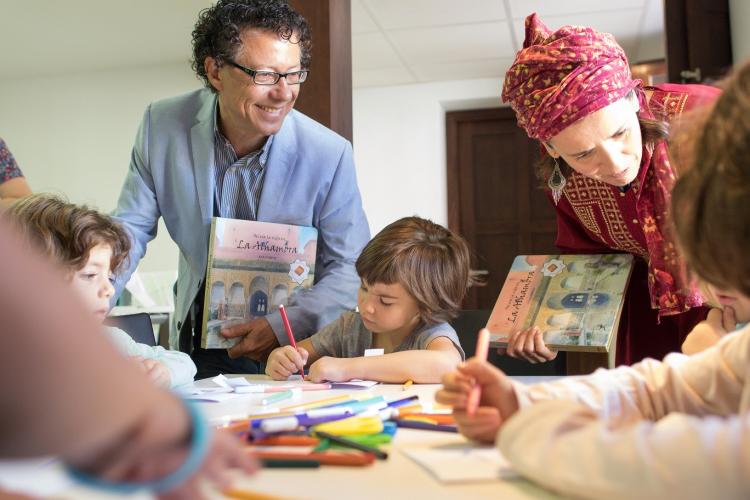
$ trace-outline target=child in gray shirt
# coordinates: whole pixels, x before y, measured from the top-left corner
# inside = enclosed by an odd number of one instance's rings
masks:
[[[358,295],[358,312],[347,312],[310,338],[297,342],[297,350],[288,345],[275,349],[268,358],[265,373],[277,380],[284,380],[310,363],[309,378],[314,381],[344,381],[354,379],[364,379],[395,383],[411,380],[418,383],[435,383],[465,358],[456,331],[446,322],[456,316],[468,288],[475,281],[469,265],[469,250],[464,240],[443,227],[418,217],[409,217],[398,220],[386,227],[366,245],[356,263],[361,285]],[[365,356],[366,350],[377,349],[380,355]]]

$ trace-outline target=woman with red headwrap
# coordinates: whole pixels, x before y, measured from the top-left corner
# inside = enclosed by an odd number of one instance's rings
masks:
[[[558,228],[557,245],[563,253],[595,253],[626,252],[634,255],[636,260],[620,322],[617,346],[617,364],[632,363],[646,357],[661,358],[669,352],[678,351],[683,340],[693,327],[706,316],[702,295],[688,281],[684,264],[673,242],[667,213],[676,173],[669,157],[667,142],[669,128],[686,110],[714,101],[721,92],[717,88],[700,85],[665,84],[645,88],[641,81],[632,79],[625,53],[612,36],[586,27],[565,26],[553,33],[532,13],[527,19],[524,45],[505,77],[502,98],[514,109],[519,124],[531,138],[539,140],[545,151],[536,174],[546,183],[557,214]],[[547,348],[537,330],[517,331],[509,343],[507,354],[534,362],[552,360],[557,354]]]

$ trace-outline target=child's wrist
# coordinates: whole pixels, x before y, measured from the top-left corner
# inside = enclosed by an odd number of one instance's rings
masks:
[[[106,465],[97,467],[94,472],[74,466],[68,466],[68,473],[81,483],[114,492],[126,494],[142,490],[157,492],[167,491],[182,483],[195,472],[203,461],[207,452],[210,439],[209,430],[207,423],[195,404],[188,401],[178,400],[182,408],[172,421],[171,430],[163,429],[161,450],[166,454],[177,453],[187,447],[187,453],[185,458],[177,469],[159,478],[142,481],[114,481],[101,479],[97,473],[106,469]],[[112,457],[120,454],[120,449],[130,446],[153,450],[156,445],[143,447],[142,441],[147,441],[159,432],[162,422],[143,424],[144,428],[153,427],[137,433],[135,438],[129,435],[127,441],[117,443],[117,453],[107,453]],[[171,413],[161,411],[157,419],[164,420],[161,416]],[[134,442],[129,442],[132,437]]]

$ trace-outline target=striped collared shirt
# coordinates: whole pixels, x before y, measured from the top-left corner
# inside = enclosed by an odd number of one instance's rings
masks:
[[[214,213],[221,217],[245,220],[257,220],[257,212],[265,174],[265,166],[273,136],[269,136],[262,148],[238,159],[233,147],[215,125],[214,130],[215,141],[214,146],[215,174]],[[217,121],[218,119],[218,105],[217,107]]]

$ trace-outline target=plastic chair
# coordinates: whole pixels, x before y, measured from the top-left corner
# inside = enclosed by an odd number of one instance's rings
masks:
[[[154,333],[151,321],[150,315],[146,313],[135,313],[126,315],[110,316],[105,319],[104,324],[110,326],[119,328],[129,334],[136,342],[150,346],[156,346]]]

